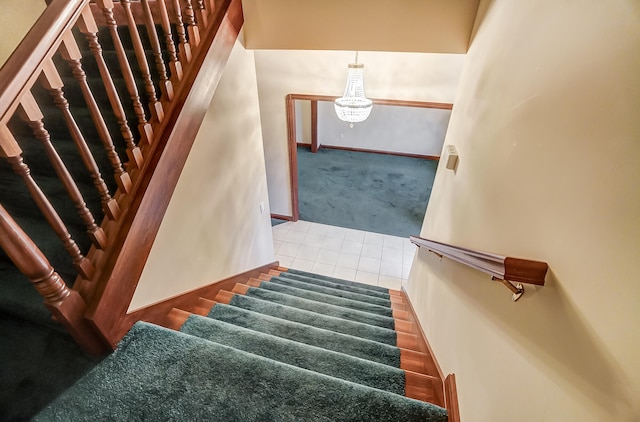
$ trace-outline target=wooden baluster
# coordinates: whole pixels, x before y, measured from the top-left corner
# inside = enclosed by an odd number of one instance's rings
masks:
[[[87,228],[87,232],[93,244],[99,249],[104,249],[107,244],[107,239],[103,229],[97,226],[91,212],[88,208],[80,192],[68,170],[50,141],[50,136],[43,123],[43,115],[34,98],[30,92],[24,94],[20,103],[19,112],[22,118],[31,126],[36,138],[42,143],[55,171],[73,202],[77,209],[80,217]]]
[[[79,293],[68,288],[65,283],[55,271],[47,259],[28,236],[11,217],[4,207],[0,204],[0,245],[14,264],[31,282],[39,293],[44,299],[44,303],[58,322],[62,324],[76,341],[87,351],[97,356],[105,351],[105,347],[84,317],[86,310],[86,305]]]
[[[187,25],[187,30],[189,37],[190,43],[195,47],[199,46],[200,40],[200,36],[198,27],[196,24],[194,12],[191,0],[186,0],[185,18]]]
[[[165,38],[165,43],[168,53],[170,61],[169,65],[172,79],[175,81],[181,80],[183,75],[182,66],[177,56],[177,51],[173,39],[171,25],[165,0],[157,2],[161,16],[162,26]]]
[[[141,102],[133,74],[127,58],[125,50],[117,30],[117,24],[113,12],[113,4],[112,0],[97,0],[97,4],[103,11],[114,45],[119,64],[129,93],[138,122],[138,127],[141,137],[140,143],[149,144],[153,142],[153,129],[151,125],[147,120],[144,109]],[[140,169],[142,165],[142,155],[135,157],[135,161]],[[94,28],[89,28],[94,36],[97,31],[93,32]],[[108,73],[105,63],[105,73]],[[124,119],[124,110],[122,115]]]
[[[162,51],[157,33],[153,16],[149,4],[149,0],[142,0],[141,3],[144,15],[145,24],[153,52],[157,71],[160,78],[160,86],[162,94],[168,101],[172,100],[174,95],[173,86],[171,82],[168,78],[164,60],[162,56]],[[164,4],[164,0],[160,0],[158,3]]]
[[[66,60],[70,67],[73,75],[80,87],[96,129],[106,151],[109,160],[114,170],[116,183],[127,193],[131,188],[131,179],[128,173],[124,169],[120,160],[105,122],[89,86],[87,82],[86,74],[82,68],[81,59],[82,55],[70,31],[63,38],[61,45],[61,55]]]
[[[6,125],[0,124],[0,153],[12,167],[15,173],[19,175],[24,181],[30,193],[36,204],[56,234],[61,240],[65,248],[72,258],[75,268],[82,277],[90,280],[94,273],[93,263],[83,256],[79,248],[76,243],[72,238],[66,227],[48,199],[41,190],[31,176],[29,167],[23,162],[22,151],[12,133]]]
[[[102,53],[102,48],[97,38],[98,28],[90,8],[86,6],[77,22],[77,26],[81,33],[83,33],[89,44],[89,47],[96,61],[107,95],[120,129],[121,135],[127,146],[127,155],[129,159],[129,165],[137,168],[141,168],[143,163],[143,157],[140,148],[136,145],[133,134],[130,128],[118,93]],[[126,187],[122,189],[128,193],[130,191]],[[146,125],[150,128],[150,124],[146,123]]]
[[[101,176],[99,168],[87,143],[70,111],[69,104],[64,95],[63,88],[63,82],[57,71],[54,64],[50,59],[43,63],[42,69],[41,82],[50,93],[53,98],[55,104],[62,112],[66,124],[68,128],[82,160],[91,177],[94,184],[100,196],[103,211],[111,220],[117,220],[120,214],[120,209],[116,200],[110,196],[108,188]]]
[[[137,28],[136,23],[131,7],[130,0],[121,0],[121,5],[122,5],[127,17],[127,23],[129,30],[130,36],[132,40],[137,61],[144,81],[145,90],[149,100],[149,106],[154,117],[160,122],[163,120],[164,116],[163,106],[158,100],[151,76],[143,45]]]
[[[189,43],[187,39],[181,12],[181,7],[178,0],[172,0],[172,4],[177,24],[177,33],[180,45],[179,54],[181,62],[185,63],[189,63],[192,57],[191,52],[191,48]]]
[[[204,28],[202,29],[207,28],[209,24],[207,11],[205,9],[204,1],[202,0],[197,0],[196,11],[196,16],[199,27]]]

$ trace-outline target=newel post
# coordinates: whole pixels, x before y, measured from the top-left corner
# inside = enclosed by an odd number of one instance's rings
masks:
[[[76,341],[88,352],[95,355],[103,353],[106,349],[103,343],[85,319],[86,305],[83,298],[76,291],[69,289],[61,278],[55,271],[47,259],[39,249],[8,213],[4,207],[0,204],[0,246],[16,266],[32,283],[38,292],[44,299],[44,303],[58,322],[62,324]]]

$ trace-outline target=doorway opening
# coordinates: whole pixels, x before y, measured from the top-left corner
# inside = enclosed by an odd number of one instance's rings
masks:
[[[339,121],[333,112],[333,101],[336,97],[289,94],[286,99],[288,141],[291,184],[292,221],[303,220],[380,233],[404,236],[419,234],[453,104],[374,99],[374,110],[368,120],[351,128],[347,123]]]

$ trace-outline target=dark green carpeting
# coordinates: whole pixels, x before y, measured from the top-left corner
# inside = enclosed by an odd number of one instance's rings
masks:
[[[340,331],[340,324],[319,328],[311,323],[315,320],[332,319],[344,325],[355,323],[363,328],[366,324],[330,315],[338,305],[330,305],[327,315],[248,296],[236,295],[229,305],[216,304],[207,317],[190,316],[178,332],[141,322],[136,324],[118,346],[117,350],[35,417],[36,421],[65,420],[112,420],[143,421],[149,420],[292,421],[403,421],[446,422],[447,412],[438,406],[405,397],[405,372],[399,368],[399,349],[380,337],[374,340],[345,334]],[[307,275],[306,284],[321,286],[325,293],[315,299],[338,298],[346,291],[325,287],[323,280]],[[247,303],[254,302],[250,311],[242,307]],[[371,326],[374,332],[381,327]]]
[[[315,154],[305,147],[297,147],[300,219],[313,222],[391,235],[408,237],[420,232],[430,195],[438,162],[424,159],[360,152],[325,149],[321,149]]]

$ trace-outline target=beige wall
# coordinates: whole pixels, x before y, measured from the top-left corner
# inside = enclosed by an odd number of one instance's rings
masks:
[[[30,1],[18,0],[3,0],[0,3],[3,11],[0,15],[0,28],[2,28],[2,35],[0,38],[0,67],[5,63],[8,58],[15,49],[44,10],[46,6],[45,2],[41,0],[39,1],[34,0]]]
[[[336,50],[385,51],[443,53],[466,53],[472,28],[475,18],[479,0],[391,0],[243,0],[247,47],[253,49]]]
[[[456,173],[443,169],[438,172],[422,231],[424,237],[491,252],[547,261],[551,266],[546,287],[528,287],[523,299],[513,304],[508,291],[485,275],[421,251],[413,267],[407,289],[444,373],[456,373],[463,421],[640,421],[640,117],[640,3],[635,0],[564,2],[494,0],[490,5],[469,50],[445,143],[456,145],[461,158]]]
[[[244,49],[237,41],[175,191],[130,306],[132,310],[228,277],[271,262],[274,258],[258,104],[253,53]],[[260,215],[259,207],[263,202],[265,209]]]
[[[289,94],[342,95],[345,87],[348,64],[354,61],[354,52],[326,51],[255,51],[257,75],[270,202],[273,213],[291,216],[289,172],[286,127],[285,97]],[[374,98],[442,102],[453,103],[465,55],[406,53],[360,52],[359,62],[365,64],[365,87],[367,96]]]

